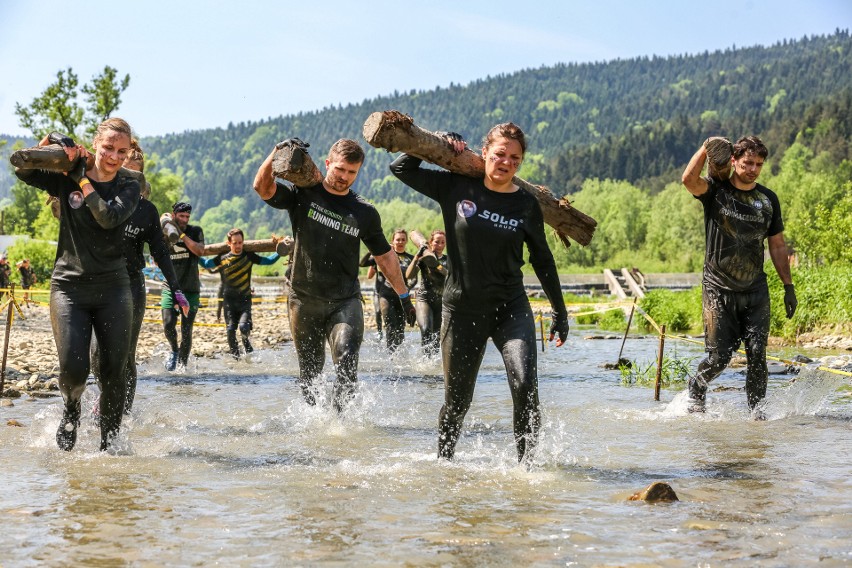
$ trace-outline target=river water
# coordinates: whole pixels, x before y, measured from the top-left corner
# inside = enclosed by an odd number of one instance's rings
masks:
[[[789,376],[771,376],[765,422],[753,422],[746,409],[741,375],[730,369],[711,385],[706,416],[687,415],[684,392],[663,390],[661,402],[653,402],[653,389],[621,386],[620,374],[599,367],[616,359],[621,340],[586,341],[574,330],[567,346],[540,354],[539,376],[544,418],[539,452],[531,469],[517,466],[511,431],[511,402],[500,355],[490,346],[479,376],[475,397],[453,463],[436,460],[436,424],[443,393],[439,361],[422,358],[412,332],[400,352],[390,357],[370,334],[362,352],[360,392],[352,407],[339,417],[327,404],[314,408],[304,404],[295,382],[297,367],[292,347],[256,352],[252,362],[199,361],[184,375],[165,374],[159,362],[143,367],[133,415],[125,421],[118,456],[97,452],[98,436],[93,420],[84,420],[76,449],[68,454],[57,450],[53,436],[61,414],[59,399],[18,399],[14,407],[2,408],[2,418],[18,420],[24,428],[5,427],[0,444],[3,478],[1,566],[363,566],[584,566],[603,565],[658,566],[832,566],[852,563],[852,402],[839,391],[843,378],[807,370],[792,384]],[[626,500],[655,480],[669,482],[681,501],[659,505]],[[645,364],[655,358],[657,339],[628,339],[625,356]],[[684,344],[667,347],[667,354],[699,358],[701,347]],[[90,387],[84,400],[91,407],[96,387]]]

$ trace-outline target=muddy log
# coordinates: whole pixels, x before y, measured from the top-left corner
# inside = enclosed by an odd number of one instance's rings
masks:
[[[272,169],[274,176],[290,182],[299,187],[310,187],[322,181],[323,176],[306,151],[294,145],[288,145],[276,150],[273,156]]]
[[[363,126],[363,135],[370,145],[393,152],[403,152],[422,159],[455,173],[472,177],[482,177],[484,173],[484,162],[481,155],[467,149],[461,155],[456,155],[444,139],[439,135],[416,126],[412,118],[397,111],[384,111],[371,114]],[[583,245],[588,245],[595,231],[596,221],[575,208],[564,198],[557,199],[547,187],[532,184],[515,176],[514,183],[536,197],[542,210],[545,222],[556,230],[557,234],[565,246],[570,246],[568,237]]]
[[[254,252],[259,253],[264,252],[276,252],[282,257],[286,256],[292,253],[294,244],[294,240],[287,235],[286,237],[257,240],[248,240],[244,241],[243,250],[247,252]],[[210,256],[222,254],[229,252],[230,248],[227,242],[204,245],[203,256]]]
[[[421,258],[425,264],[431,268],[435,268],[438,264],[437,258],[433,252],[428,247],[429,240],[421,233],[418,230],[414,229],[409,232],[410,239],[416,246],[419,249],[426,245],[426,250]]]
[[[54,144],[44,146],[27,148],[16,151],[10,157],[10,162],[17,168],[23,170],[37,169],[61,173],[69,171],[73,164],[68,158],[62,146]],[[144,174],[134,170],[130,170],[122,167],[120,172],[139,181],[140,188],[144,189],[146,182]]]

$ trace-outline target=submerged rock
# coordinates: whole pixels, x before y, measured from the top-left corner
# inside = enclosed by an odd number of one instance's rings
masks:
[[[669,502],[680,501],[673,489],[668,483],[662,482],[654,482],[641,492],[634,493],[628,500],[635,501],[642,500],[650,503],[663,502]]]
[[[633,362],[626,358],[621,358],[615,363],[605,363],[600,366],[607,370],[619,370],[623,367],[628,368],[632,368]]]

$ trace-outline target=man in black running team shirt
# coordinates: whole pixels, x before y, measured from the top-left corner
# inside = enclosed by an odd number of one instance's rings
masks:
[[[271,207],[288,210],[296,242],[292,257],[291,292],[289,298],[289,319],[300,368],[299,385],[308,404],[316,404],[317,391],[313,383],[324,367],[325,341],[329,343],[336,374],[332,403],[339,412],[355,394],[359,353],[364,331],[359,274],[360,242],[364,243],[398,295],[408,318],[413,321],[414,308],[400,271],[397,257],[384,235],[379,214],[373,206],[351,190],[364,159],[364,152],[355,140],[341,139],[332,146],[325,163],[328,170],[322,182],[310,187],[296,187],[275,178],[272,170],[273,150],[260,167],[254,182],[254,189]],[[288,139],[276,146],[293,145],[304,149],[308,146],[297,139]]]
[[[732,172],[729,179],[724,175],[702,178],[700,174],[707,159],[707,147],[710,142],[718,143],[720,139],[710,139],[694,154],[682,176],[683,184],[704,206],[706,248],[703,279],[703,309],[706,358],[699,363],[697,374],[689,382],[689,412],[704,412],[708,384],[724,370],[741,341],[745,343],[747,358],[746,391],[748,406],[759,420],[764,415],[757,406],[766,394],[768,373],[765,356],[770,320],[770,302],[766,275],[763,270],[764,256],[764,239],[768,240],[770,257],[785,289],[784,303],[787,317],[792,318],[797,305],[783,230],[783,224],[779,201],[775,193],[756,182],[768,153],[767,148],[758,137],[743,137],[732,146]]]

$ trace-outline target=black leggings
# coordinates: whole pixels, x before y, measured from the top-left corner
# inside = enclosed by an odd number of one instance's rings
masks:
[[[101,382],[100,410],[101,450],[107,449],[110,440],[119,431],[124,410],[126,387],[124,369],[130,346],[130,327],[132,315],[132,299],[127,279],[119,279],[109,282],[59,282],[54,280],[51,284],[50,315],[59,361],[59,387],[65,403],[66,413],[79,417],[81,399],[90,369],[90,348],[93,331],[102,349],[97,371]]]
[[[337,375],[334,387],[334,406],[339,412],[355,394],[360,347],[363,339],[364,326],[362,304],[358,297],[337,301],[328,301],[311,298],[307,299],[298,298],[294,291],[289,298],[290,328],[297,354],[300,371],[298,383],[308,404],[316,405],[316,394],[312,383],[323,369],[325,360],[325,341],[329,343]]]
[[[162,316],[164,333],[169,344],[172,352],[178,352],[178,363],[185,366],[187,364],[192,344],[192,331],[198,308],[192,305],[189,312],[185,317],[178,307],[168,308],[162,309]],[[179,313],[181,324],[181,342],[178,347],[176,326]]]
[[[438,352],[439,348],[439,337],[442,321],[442,297],[426,294],[418,296],[416,306],[417,323],[421,331],[421,344],[427,354],[431,356]]]
[[[401,345],[404,339],[405,318],[399,298],[387,298],[380,295],[378,301],[383,325],[382,325],[386,338],[387,347],[392,353]]]
[[[132,320],[130,330],[130,340],[128,354],[124,369],[124,375],[126,383],[124,413],[130,414],[136,391],[137,379],[136,350],[146,308],[146,290],[144,274],[130,276],[130,289],[132,300]],[[99,384],[102,384],[99,367],[100,349],[97,337],[93,335],[90,353],[93,373]]]
[[[705,285],[702,293],[706,358],[699,363],[696,376],[689,381],[690,397],[697,400],[705,400],[708,384],[726,368],[735,350],[744,341],[747,359],[746,381],[745,386],[748,406],[751,410],[766,396],[768,373],[766,361],[766,348],[768,340],[770,320],[770,300],[767,286],[751,292],[735,292],[715,289]]]
[[[252,321],[252,300],[250,296],[246,297],[232,297],[225,295],[223,299],[224,311],[229,349],[232,356],[239,357],[240,353],[236,335],[237,330],[239,330],[244,342],[248,342],[248,338],[253,326]]]
[[[452,459],[464,418],[472,401],[477,374],[481,364],[489,336],[501,354],[506,368],[514,408],[513,417],[514,433],[519,462],[536,447],[541,419],[537,383],[537,355],[534,319],[527,297],[522,296],[485,313],[458,313],[444,307],[441,340],[445,388],[445,402],[439,414],[439,457]]]

